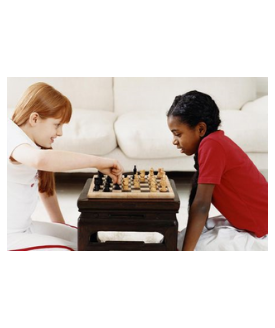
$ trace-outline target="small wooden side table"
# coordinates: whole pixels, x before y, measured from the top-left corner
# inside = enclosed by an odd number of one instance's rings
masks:
[[[78,251],[85,251],[127,250],[150,251],[163,251],[168,250],[173,251],[177,250],[177,242],[178,224],[176,216],[180,206],[180,202],[174,181],[169,179],[175,195],[175,199],[114,199],[110,198],[100,199],[91,199],[86,197],[93,179],[88,179],[78,199],[77,203],[80,214],[78,221]],[[97,234],[100,231],[124,231],[147,232],[159,232],[165,237],[161,243],[148,243],[133,241],[110,241],[102,242],[98,241]]]

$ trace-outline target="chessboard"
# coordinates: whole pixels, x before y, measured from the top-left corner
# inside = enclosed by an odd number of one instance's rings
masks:
[[[109,180],[107,191],[103,191],[107,189],[105,188],[108,176],[102,176],[100,186],[96,179],[100,178],[97,173],[93,178],[88,193],[87,198],[101,198],[105,199],[107,198],[128,199],[126,198],[133,199],[174,199],[175,196],[169,180],[165,175],[166,187],[164,192],[162,188],[161,190],[160,181],[161,179],[156,178],[156,191],[150,191],[150,185],[149,176],[147,175],[144,180],[139,182],[139,187],[135,189],[134,180],[134,175],[128,175],[127,178],[129,182],[128,186],[128,190],[123,190],[122,185],[118,186],[120,190],[115,190],[113,182]],[[96,188],[96,183],[99,187]]]

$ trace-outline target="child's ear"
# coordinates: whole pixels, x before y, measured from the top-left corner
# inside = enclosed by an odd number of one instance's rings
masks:
[[[39,118],[39,114],[35,112],[31,113],[31,114],[29,118],[29,122],[31,126],[35,126],[37,123]]]
[[[198,126],[200,137],[204,137],[204,134],[205,136],[207,130],[207,126],[205,122],[200,122],[198,125]]]

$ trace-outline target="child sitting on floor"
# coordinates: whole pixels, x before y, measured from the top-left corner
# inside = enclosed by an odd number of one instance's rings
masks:
[[[209,238],[204,237],[202,233],[207,220],[211,203],[217,208],[224,217],[224,223],[230,232],[234,231],[235,236],[240,234],[255,238],[260,238],[268,235],[268,184],[264,177],[245,153],[231,139],[226,136],[222,130],[218,130],[220,123],[219,110],[215,102],[209,95],[196,91],[191,91],[181,96],[177,96],[167,114],[168,125],[173,135],[173,144],[184,154],[189,156],[194,155],[196,171],[189,200],[189,214],[187,228],[179,235],[184,240],[182,250],[214,250],[216,245],[226,243],[226,238],[216,241],[220,234],[213,236],[214,230],[208,232]],[[222,249],[235,249],[231,247],[223,245]],[[222,226],[219,217],[217,229]],[[229,236],[230,241],[235,237]]]
[[[118,161],[85,154],[52,150],[51,147],[56,137],[62,136],[62,126],[70,121],[72,110],[70,101],[54,88],[44,83],[36,83],[28,88],[16,108],[12,117],[8,122],[7,168],[8,200],[8,250],[77,250],[77,230],[73,227],[66,225],[59,206],[55,190],[55,185],[53,172],[60,172],[69,170],[93,167],[110,176],[114,183],[120,183],[123,169]],[[37,206],[38,193],[53,223],[32,221],[31,216]]]

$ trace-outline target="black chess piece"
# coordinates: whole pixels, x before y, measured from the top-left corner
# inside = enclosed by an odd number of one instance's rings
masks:
[[[102,174],[99,170],[98,173],[98,178],[100,182],[99,184],[102,185],[103,183],[103,175],[104,177],[103,172]]]
[[[93,191],[99,191],[100,190],[100,186],[96,185],[95,184]]]
[[[100,179],[101,178],[95,178],[94,181],[94,187],[93,191],[99,191],[100,189],[100,184],[101,186]]]
[[[133,174],[134,176],[137,172],[137,170],[136,165],[134,165]]]
[[[110,192],[110,185],[106,183],[104,187],[103,192]]]
[[[112,189],[117,190],[121,190],[121,189],[120,185],[116,183],[115,185],[114,183],[114,188]]]
[[[106,180],[109,184],[112,182],[112,179],[109,175]]]

